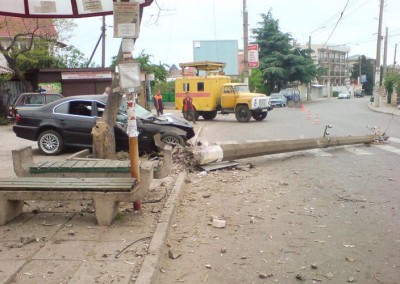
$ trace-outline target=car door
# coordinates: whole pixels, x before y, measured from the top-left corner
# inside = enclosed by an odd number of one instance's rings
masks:
[[[94,102],[91,100],[79,100],[77,99],[75,100],[68,101],[56,107],[54,110],[55,116],[56,114],[60,125],[63,132],[64,143],[67,145],[79,146],[84,147],[92,147],[92,136],[91,132],[96,122],[96,116],[94,113]]]

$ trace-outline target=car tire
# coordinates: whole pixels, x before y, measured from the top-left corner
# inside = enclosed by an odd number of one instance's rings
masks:
[[[41,152],[45,155],[56,155],[62,152],[64,146],[63,141],[61,136],[57,131],[51,130],[45,130],[39,135],[38,142],[38,147]]]
[[[252,114],[250,110],[248,109],[247,105],[241,105],[237,107],[235,111],[235,116],[237,120],[237,121],[242,122],[247,122],[251,120]]]
[[[165,133],[161,135],[161,141],[166,144],[173,146],[180,145],[184,147],[185,145],[185,143],[184,139],[180,136],[174,133]]]

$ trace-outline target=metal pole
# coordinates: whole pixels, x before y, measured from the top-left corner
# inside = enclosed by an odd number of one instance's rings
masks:
[[[374,105],[375,107],[379,107],[379,97],[380,77],[380,72],[381,42],[381,36],[382,24],[383,14],[384,0],[380,0],[380,5],[379,22],[378,27],[377,44],[376,57],[375,74],[374,95]]]
[[[244,84],[248,84],[249,77],[248,60],[248,14],[246,6],[246,0],[243,0],[243,70]]]

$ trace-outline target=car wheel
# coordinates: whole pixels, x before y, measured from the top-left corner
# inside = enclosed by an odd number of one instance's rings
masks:
[[[251,112],[246,105],[241,105],[236,108],[235,114],[237,121],[242,122],[246,122],[250,121],[252,115]]]
[[[183,138],[180,136],[174,133],[166,133],[161,135],[161,141],[172,146],[181,145],[181,146],[185,146],[185,142]]]
[[[60,153],[63,149],[63,141],[61,136],[57,131],[51,130],[47,130],[42,132],[39,136],[38,141],[38,147],[43,154],[48,155],[56,155]]]

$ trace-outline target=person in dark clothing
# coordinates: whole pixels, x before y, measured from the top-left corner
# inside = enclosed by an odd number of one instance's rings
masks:
[[[195,114],[195,110],[193,105],[193,101],[191,97],[189,96],[189,92],[186,92],[186,95],[184,99],[183,100],[183,110],[184,117],[188,120],[190,120],[194,123],[192,124],[196,124],[195,119],[196,121]]]
[[[164,108],[161,94],[159,90],[157,90],[155,95],[154,98],[154,105],[156,109],[157,113],[157,116],[161,115],[159,114],[163,115],[163,110]]]

